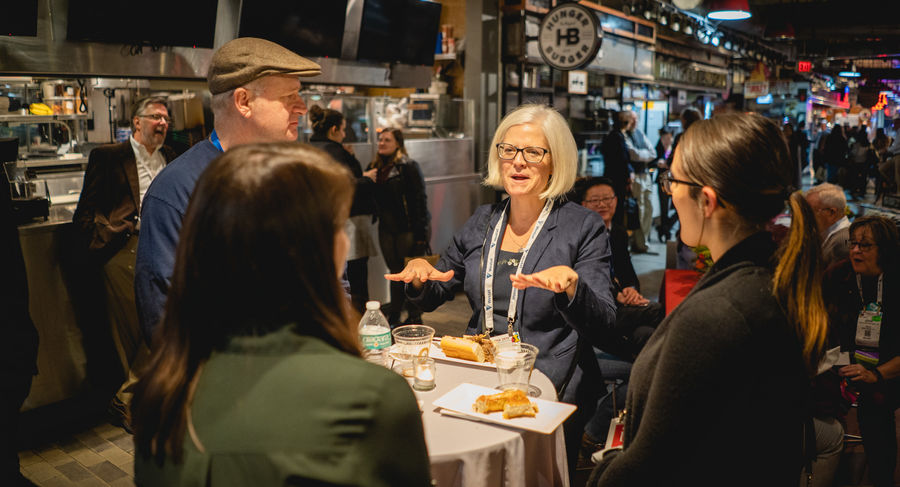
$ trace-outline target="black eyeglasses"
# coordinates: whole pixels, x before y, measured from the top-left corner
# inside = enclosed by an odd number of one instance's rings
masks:
[[[854,247],[858,247],[861,252],[867,252],[873,247],[877,245],[869,242],[849,241],[849,249],[853,249]]]
[[[167,116],[159,114],[141,114],[143,115],[138,115],[139,117],[148,118],[149,118],[157,122],[164,121],[168,124],[171,124],[171,119]]]
[[[551,151],[548,149],[537,147],[529,147],[519,148],[511,144],[504,143],[500,143],[496,145],[498,152],[498,157],[503,160],[511,160],[515,158],[519,152],[521,152],[525,161],[531,164],[537,164],[541,163],[545,155]]]
[[[590,206],[602,206],[600,205],[606,206],[610,205],[616,198],[614,195],[609,197],[590,199],[584,200],[583,203]]]
[[[672,176],[671,172],[666,172],[658,177],[658,181],[664,193],[671,195],[673,190],[671,189],[672,183],[677,183],[700,188],[704,186],[701,184],[689,181],[677,179]]]

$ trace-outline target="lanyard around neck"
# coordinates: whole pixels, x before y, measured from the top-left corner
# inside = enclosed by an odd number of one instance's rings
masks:
[[[883,273],[879,275],[877,286],[877,302],[880,306],[883,302],[883,294],[882,296],[883,288]],[[860,298],[864,306],[866,306],[865,299],[863,295],[863,291],[861,283],[861,278],[859,274],[856,274],[856,282],[858,287]]]
[[[210,142],[220,151],[224,152],[218,136],[216,131],[214,129],[210,135]]]
[[[484,328],[489,335],[493,332],[493,311],[494,307],[493,296],[493,277],[495,272],[496,258],[496,248],[499,243],[500,235],[503,228],[503,224],[508,204],[501,214],[493,233],[488,248],[487,263],[484,278],[484,313],[485,317]],[[516,275],[520,274],[533,243],[539,234],[552,208],[552,200],[547,199],[528,240],[524,248],[516,270]],[[512,286],[510,296],[507,316],[510,336],[512,334],[512,328],[516,318],[516,310],[519,290]]]

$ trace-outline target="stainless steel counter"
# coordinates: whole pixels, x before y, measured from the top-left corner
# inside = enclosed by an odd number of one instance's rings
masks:
[[[23,406],[24,411],[63,400],[74,396],[86,389],[86,358],[82,343],[82,333],[75,319],[71,298],[63,277],[61,250],[66,229],[72,224],[64,221],[31,223],[20,227],[20,238],[28,281],[29,301],[29,312],[41,339],[38,354],[38,374],[34,379],[30,393]]]

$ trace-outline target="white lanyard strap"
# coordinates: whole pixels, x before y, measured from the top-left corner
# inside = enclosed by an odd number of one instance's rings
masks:
[[[506,211],[505,207],[496,225],[488,248],[488,253],[484,279],[484,313],[485,317],[484,328],[487,333],[491,334],[494,328],[493,323],[493,277],[495,272],[496,258],[496,248],[499,243],[500,236]],[[523,249],[516,272],[516,276],[520,274],[530,249],[540,232],[552,208],[553,202],[548,198],[531,233],[526,245]],[[518,296],[518,290],[512,286],[507,316],[510,329],[515,321]]]
[[[883,273],[879,275],[877,286],[877,302],[880,306],[883,302]],[[861,283],[861,278],[859,274],[856,274],[856,280],[859,292],[860,299],[862,301],[864,308],[867,304],[863,295],[863,291]]]

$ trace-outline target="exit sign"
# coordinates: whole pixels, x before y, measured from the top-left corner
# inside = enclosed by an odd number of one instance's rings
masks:
[[[811,71],[811,62],[809,61],[799,61],[797,65],[798,69],[798,72],[807,72]]]

